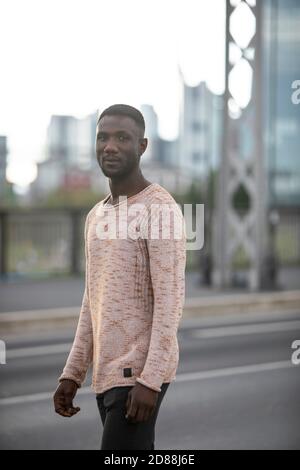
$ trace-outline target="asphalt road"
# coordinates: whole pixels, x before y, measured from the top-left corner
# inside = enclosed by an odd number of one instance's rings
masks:
[[[80,307],[84,291],[84,276],[79,277],[68,277],[59,279],[55,278],[49,279],[12,279],[5,282],[0,282],[0,312],[9,312],[52,308],[75,307]],[[238,287],[220,290],[215,288],[204,286],[200,279],[200,274],[195,272],[186,271],[186,298],[195,297],[217,296],[236,293],[243,293],[247,292],[244,287]],[[297,266],[281,267],[279,274],[278,283],[281,290],[289,290],[300,289],[300,268]]]
[[[163,449],[171,450],[186,449],[194,450],[209,449],[300,449],[300,365],[293,365],[291,361],[293,341],[300,340],[300,312],[271,315],[252,315],[195,320],[189,319],[183,321],[179,332],[180,360],[176,381],[171,384],[162,404],[156,427],[156,450]],[[72,333],[57,332],[49,336],[7,340],[7,365],[0,365],[0,449],[99,449],[102,429],[94,395],[89,388],[90,379],[79,392],[75,403],[81,407],[81,412],[71,419],[64,419],[55,414],[52,405],[52,395],[69,350],[72,339]]]

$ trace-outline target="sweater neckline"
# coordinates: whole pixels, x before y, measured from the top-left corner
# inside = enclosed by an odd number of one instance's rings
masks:
[[[129,197],[125,200],[120,202],[117,202],[119,203],[114,205],[108,204],[106,204],[107,201],[111,195],[111,193],[107,194],[107,196],[103,199],[102,204],[103,207],[105,207],[105,209],[114,209],[117,207],[118,207],[126,202],[131,202],[145,193],[155,188],[158,184],[154,182],[153,182],[142,190],[135,194]]]

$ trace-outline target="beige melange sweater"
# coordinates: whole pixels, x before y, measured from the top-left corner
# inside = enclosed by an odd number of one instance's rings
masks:
[[[86,284],[77,329],[72,348],[59,381],[68,378],[74,380],[80,387],[85,379],[88,368],[93,363],[92,389],[97,393],[101,393],[113,387],[134,385],[137,381],[156,391],[160,391],[163,383],[175,380],[179,357],[177,332],[182,313],[185,291],[186,239],[185,223],[181,210],[169,192],[156,183],[152,183],[137,194],[120,202],[113,206],[106,203],[110,195],[94,206],[87,216],[85,226]],[[181,224],[181,232],[174,233]],[[124,237],[124,227],[129,229]],[[124,219],[125,207],[128,218]]]

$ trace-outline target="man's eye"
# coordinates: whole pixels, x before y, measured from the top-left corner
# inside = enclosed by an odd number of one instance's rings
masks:
[[[103,141],[104,141],[105,137],[104,139],[104,136],[98,136],[98,139],[96,140]]]
[[[119,138],[120,141],[122,141],[126,140],[126,136],[120,135]]]

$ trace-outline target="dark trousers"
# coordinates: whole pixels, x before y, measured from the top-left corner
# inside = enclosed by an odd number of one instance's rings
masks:
[[[103,426],[103,432],[101,446],[101,450],[154,450],[155,430],[155,426],[157,417],[161,403],[170,383],[164,383],[161,387],[161,392],[159,392],[155,411],[152,416],[148,421],[139,423],[131,423],[125,418],[126,410],[126,403],[128,394],[132,386],[115,387],[104,392],[96,395],[97,402]]]

